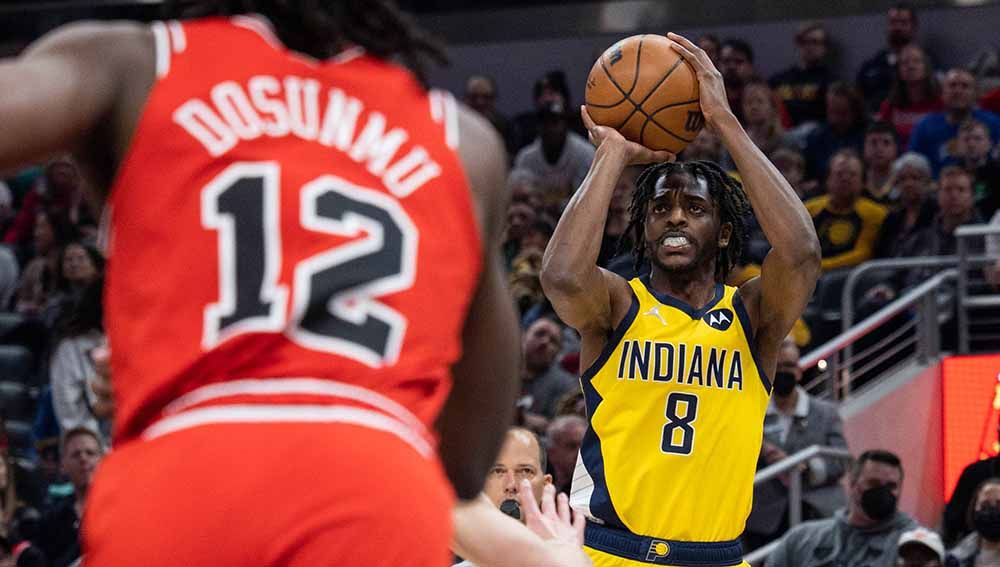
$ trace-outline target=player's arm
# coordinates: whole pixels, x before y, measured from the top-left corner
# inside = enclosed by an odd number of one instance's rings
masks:
[[[704,52],[688,40],[675,34],[669,34],[675,48],[695,69],[699,82],[701,107],[707,124],[721,139],[736,165],[756,216],[772,248],[762,264],[761,276],[741,286],[740,294],[746,304],[754,328],[756,346],[763,360],[772,367],[780,344],[804,309],[811,295],[820,272],[820,247],[811,217],[797,195],[778,170],[756,146],[740,125],[729,107],[721,75]]]
[[[137,24],[103,24],[81,23],[63,27],[43,37],[17,57],[0,60],[0,120],[4,131],[0,138],[0,171],[8,171],[16,167],[41,160],[59,152],[75,149],[92,133],[112,121],[121,83],[117,63],[122,57],[119,52],[128,45],[116,39],[133,38],[142,28]]]
[[[519,488],[518,497],[525,515],[525,525],[502,513],[483,495],[473,501],[456,504],[452,514],[454,528],[453,549],[458,555],[480,567],[518,567],[528,565],[543,565],[551,567],[584,567],[593,565],[582,549],[585,520],[581,513],[572,514],[565,495],[560,493],[556,504],[554,487],[546,485],[540,510],[529,484],[525,481]]]
[[[463,331],[463,355],[453,368],[454,385],[437,423],[440,439],[440,452],[446,472],[460,498],[467,501],[478,495],[513,417],[514,402],[519,390],[519,331],[512,300],[507,290],[500,254],[500,247],[506,212],[506,153],[500,138],[485,121],[463,109],[460,115],[460,153],[474,198],[482,234],[483,266]]]
[[[561,319],[579,331],[603,331],[613,327],[614,302],[629,297],[626,283],[623,278],[596,266],[608,211],[615,186],[627,165],[671,160],[675,157],[667,152],[656,152],[627,140],[615,129],[594,124],[584,108],[581,112],[591,140],[597,149],[587,176],[566,207],[543,256],[541,279],[543,290]]]

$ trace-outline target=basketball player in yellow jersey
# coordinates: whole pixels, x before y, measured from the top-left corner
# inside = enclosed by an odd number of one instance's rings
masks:
[[[588,513],[585,546],[596,567],[641,565],[726,566],[743,564],[739,539],[751,507],[752,483],[762,438],[762,425],[779,346],[806,305],[819,273],[820,249],[810,216],[781,174],[756,147],[730,110],[721,76],[702,50],[682,37],[670,34],[675,48],[696,71],[700,84],[700,102],[706,125],[720,137],[735,162],[746,189],[710,162],[670,163],[672,157],[627,141],[612,128],[596,126],[584,110],[584,119],[597,152],[589,174],[569,204],[543,257],[542,285],[560,317],[580,332],[582,380],[590,424],[583,442],[571,491],[572,504]],[[637,266],[650,259],[650,270],[630,282],[596,266],[607,211],[618,177],[629,164],[663,162],[648,168],[640,178],[630,211]],[[759,276],[737,288],[723,285],[740,254],[750,204],[772,247]]]

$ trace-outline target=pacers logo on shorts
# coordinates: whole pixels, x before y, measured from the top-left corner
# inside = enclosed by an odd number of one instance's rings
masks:
[[[651,541],[647,554],[646,559],[647,562],[654,562],[658,559],[664,558],[670,553],[670,548],[667,542],[660,540],[654,540]]]

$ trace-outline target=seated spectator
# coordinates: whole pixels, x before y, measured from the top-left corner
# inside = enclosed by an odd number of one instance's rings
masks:
[[[1000,565],[1000,478],[993,477],[981,482],[975,491],[971,504],[966,510],[966,518],[972,531],[949,552],[948,567],[975,567]]]
[[[897,547],[897,556],[896,567],[944,567],[946,558],[944,546],[938,534],[922,526],[903,533],[900,537]]]
[[[928,56],[918,44],[911,44],[901,49],[898,68],[889,95],[879,106],[878,118],[891,124],[897,133],[900,144],[907,146],[913,129],[917,123],[930,113],[939,112],[944,109],[937,84],[934,78]]]
[[[896,197],[895,204],[883,223],[875,249],[875,255],[879,258],[899,257],[902,253],[901,244],[908,241],[916,231],[930,225],[937,213],[937,202],[933,195],[933,186],[930,165],[927,159],[921,155],[913,152],[907,152],[893,162],[890,184]]]
[[[974,176],[974,195],[978,211],[983,218],[991,218],[1000,207],[1000,161],[993,156],[993,145],[989,135],[989,128],[984,124],[975,120],[968,120],[959,127],[958,142],[958,151],[961,156],[959,164]]]
[[[881,204],[890,205],[898,199],[898,195],[892,193],[891,172],[893,162],[897,158],[899,150],[895,132],[891,125],[886,122],[878,121],[869,126],[865,134],[863,156],[866,167],[866,177],[865,196]]]
[[[521,252],[521,241],[531,225],[537,220],[536,209],[524,202],[512,200],[507,210],[507,226],[502,247],[508,271],[512,268],[513,260]]]
[[[703,50],[715,66],[718,68],[721,43],[718,37],[712,34],[703,34],[698,37],[695,43]]]
[[[954,232],[957,227],[964,224],[978,224],[984,222],[976,210],[974,204],[971,174],[957,166],[946,166],[941,172],[938,183],[938,213],[931,225],[918,230],[902,247],[902,255],[911,257],[926,256],[953,255],[958,250]]]
[[[41,211],[33,225],[33,256],[24,269],[19,287],[17,291],[15,308],[18,312],[29,315],[39,315],[53,301],[57,286],[58,274],[61,269],[60,264],[63,248],[76,234],[73,226],[62,216]]]
[[[887,213],[885,208],[861,195],[863,186],[863,165],[857,154],[849,150],[843,150],[834,155],[830,162],[829,172],[826,182],[826,195],[809,200],[805,205],[813,220],[822,247],[822,267],[824,271],[854,266],[872,258],[877,237]]]
[[[558,401],[567,392],[580,386],[577,379],[562,369],[557,362],[557,356],[562,349],[563,326],[553,318],[543,317],[533,322],[524,332],[522,342],[522,403],[526,405],[525,422],[528,427],[536,431],[544,431],[549,419],[554,417]]]
[[[805,160],[801,152],[793,148],[783,147],[774,151],[770,156],[771,161],[779,170],[798,195],[804,201],[816,196],[818,186],[815,181],[806,181],[805,177],[806,165]]]
[[[836,406],[829,402],[812,397],[800,385],[803,373],[799,367],[800,352],[791,336],[782,343],[778,354],[777,367],[773,381],[773,395],[764,419],[764,436],[758,468],[776,463],[801,450],[814,445],[847,448],[842,422]],[[803,473],[802,517],[806,519],[826,518],[847,503],[839,482],[845,471],[844,460],[816,457],[808,461]],[[753,507],[747,523],[747,531],[753,547],[768,542],[788,529],[788,510],[790,505],[787,476],[754,486]]]
[[[49,561],[50,567],[67,567],[78,559],[82,553],[79,538],[80,522],[83,517],[86,500],[94,471],[105,452],[98,433],[84,428],[77,428],[64,433],[62,440],[62,471],[69,477],[74,489],[73,495],[44,512],[39,544]]]
[[[795,43],[799,59],[797,64],[771,77],[769,83],[777,95],[783,101],[791,120],[792,126],[797,126],[806,122],[823,122],[825,118],[825,100],[827,87],[833,82],[833,76],[827,65],[828,33],[820,22],[807,22],[800,27],[795,37]]]
[[[38,214],[43,210],[66,219],[73,226],[77,227],[82,225],[95,226],[96,222],[82,199],[81,178],[75,165],[67,158],[57,158],[46,166],[44,174],[23,198],[20,211],[4,237],[5,244],[24,245],[34,235],[34,225]]]
[[[896,545],[902,533],[918,526],[908,514],[896,509],[903,482],[903,468],[897,455],[885,450],[870,450],[861,454],[851,470],[848,504],[846,509],[838,510],[832,518],[809,521],[790,529],[767,559],[766,567],[815,567],[835,565],[839,567],[891,567],[896,559]]]
[[[496,83],[492,77],[485,75],[472,75],[467,80],[465,86],[464,100],[467,105],[488,120],[501,136],[505,143],[508,153],[512,156],[514,151],[510,121],[496,109],[496,100],[498,95]]]
[[[534,210],[538,210],[541,206],[541,197],[539,193],[538,178],[530,171],[522,169],[514,169],[509,174],[507,180],[507,186],[510,196],[510,203],[523,203],[528,205]]]
[[[595,152],[594,148],[585,138],[569,130],[569,120],[566,106],[560,102],[551,102],[539,111],[540,133],[537,139],[519,152],[514,161],[515,168],[528,170],[537,176],[544,204],[561,203],[576,191],[587,174]]]
[[[971,463],[965,467],[960,476],[951,497],[944,508],[942,529],[945,543],[949,547],[953,546],[973,531],[973,526],[969,521],[968,512],[973,503],[977,491],[982,484],[989,479],[996,477],[1000,478],[1000,456],[996,456]]]
[[[682,161],[710,161],[716,163],[721,163],[728,158],[719,138],[708,128],[703,128],[690,144],[689,143],[677,158]]]
[[[886,39],[887,45],[862,64],[857,75],[856,82],[864,97],[869,111],[875,112],[888,95],[896,70],[901,50],[916,40],[918,25],[918,20],[916,12],[912,5],[902,5],[898,4],[889,8],[887,15]]]
[[[496,507],[518,519],[522,519],[517,501],[518,486],[522,480],[528,480],[537,499],[541,502],[542,492],[545,486],[552,483],[552,476],[546,473],[546,453],[537,436],[529,430],[517,427],[513,427],[508,430],[503,444],[497,456],[495,464],[488,474],[482,491]]]
[[[533,109],[515,116],[512,122],[513,155],[536,140],[540,133],[540,113],[554,103],[559,103],[565,108],[579,108],[572,104],[569,88],[565,73],[560,70],[553,70],[548,72],[536,81],[533,86]],[[567,117],[570,129],[581,135],[586,135],[586,130],[582,123],[582,118],[578,112],[572,112]]]
[[[861,154],[864,139],[865,127],[865,115],[863,101],[855,88],[845,83],[839,82],[829,86],[826,98],[826,110],[827,122],[814,129],[806,138],[804,154],[807,164],[807,179],[818,179],[826,173],[825,169],[833,154],[842,149],[852,149]]]
[[[57,329],[59,339],[52,356],[50,367],[50,378],[55,414],[62,432],[82,428],[103,433],[106,441],[110,432],[93,413],[94,395],[88,383],[96,371],[89,353],[94,348],[104,343],[102,312],[102,301],[103,283],[101,279],[97,279],[87,287]]]
[[[629,219],[629,205],[635,189],[635,183],[640,172],[638,168],[632,167],[626,169],[620,177],[613,194],[604,228],[604,235],[598,256],[597,265],[605,268],[611,260],[621,252],[631,250],[632,246],[631,236],[626,232]]]
[[[923,154],[931,162],[933,174],[937,175],[942,167],[952,160],[960,158],[956,153],[959,125],[970,119],[974,119],[983,123],[989,128],[991,141],[995,144],[1000,136],[1000,118],[992,113],[974,108],[976,100],[976,79],[967,69],[953,68],[945,75],[942,90],[943,111],[930,114],[918,122],[912,133],[909,143],[909,150]]]
[[[747,133],[759,149],[767,155],[781,147],[794,145],[785,134],[778,111],[778,100],[766,82],[759,80],[752,80],[743,87],[742,108],[742,122]],[[735,171],[736,167],[732,160],[728,157],[722,165],[725,170]]]
[[[742,113],[743,109],[742,100],[744,86],[758,76],[754,67],[754,53],[752,47],[745,40],[737,38],[730,38],[723,41],[719,56],[719,70],[723,77],[730,107],[741,123],[743,118]]]
[[[546,431],[548,459],[552,476],[557,491],[569,494],[582,441],[588,427],[586,419],[578,415],[561,415],[552,420]]]

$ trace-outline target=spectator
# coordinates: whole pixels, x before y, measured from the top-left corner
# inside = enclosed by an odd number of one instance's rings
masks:
[[[503,249],[508,271],[511,269],[514,260],[521,251],[521,242],[531,226],[537,219],[536,209],[526,202],[512,200],[507,210],[507,226],[504,239]]]
[[[41,211],[33,225],[33,242],[34,256],[24,269],[17,293],[16,310],[24,314],[37,315],[50,303],[57,288],[57,282],[63,247],[76,233],[71,224],[62,216]]]
[[[555,414],[557,402],[565,393],[578,386],[578,381],[571,375],[559,367],[556,359],[562,347],[562,324],[553,319],[542,317],[533,322],[523,334],[522,393],[522,403],[526,405],[525,422],[532,430],[543,431],[548,422]]]
[[[498,111],[495,104],[498,95],[496,83],[492,77],[485,75],[472,75],[467,80],[465,86],[464,100],[467,105],[488,120],[502,137],[507,147],[508,152],[512,155],[514,150],[513,146],[510,121]]]
[[[522,480],[527,479],[530,483],[536,498],[540,503],[544,486],[552,483],[552,476],[546,473],[546,454],[537,436],[532,432],[524,428],[514,427],[508,431],[495,463],[486,480],[483,491],[493,504],[509,515],[521,520],[517,498],[518,486]]]
[[[578,108],[572,105],[568,83],[564,72],[560,70],[554,70],[548,72],[535,82],[533,88],[533,98],[534,106],[532,110],[515,116],[512,125],[512,131],[514,154],[533,142],[540,135],[540,113],[553,103],[560,103],[563,108]],[[571,129],[580,135],[587,135],[578,112],[568,114],[567,118]]]
[[[944,567],[945,557],[945,549],[940,537],[937,533],[923,527],[919,527],[901,534],[897,547],[897,556],[896,567]]]
[[[915,40],[918,26],[917,14],[912,6],[905,4],[896,4],[887,11],[887,46],[863,63],[859,70],[856,80],[867,104],[869,111],[874,112],[889,93],[889,89],[896,74],[896,69],[901,50]]]
[[[976,210],[974,204],[971,174],[957,166],[946,166],[941,172],[938,183],[938,213],[931,224],[920,229],[902,247],[902,256],[927,256],[954,255],[958,249],[954,232],[957,227],[964,224],[977,224],[983,222]]]
[[[744,86],[757,77],[754,65],[754,55],[752,47],[744,40],[736,38],[729,38],[722,43],[719,58],[719,70],[723,76],[727,95],[731,109],[742,123],[742,99]]]
[[[965,467],[958,480],[951,498],[945,506],[943,517],[943,534],[945,544],[950,547],[973,531],[973,526],[969,521],[968,512],[973,503],[977,491],[982,484],[989,479],[1000,478],[1000,456],[995,456],[971,463]]]
[[[892,166],[898,155],[899,151],[895,130],[888,122],[878,121],[869,126],[865,134],[863,156],[866,167],[866,177],[865,196],[881,204],[889,205],[896,201],[899,196],[892,192],[891,174]]]
[[[835,404],[810,396],[800,385],[802,374],[799,364],[800,350],[789,336],[781,345],[773,382],[773,395],[764,420],[764,436],[758,468],[776,463],[801,450],[814,445],[847,448],[841,419]],[[802,517],[807,519],[827,517],[846,504],[846,500],[839,482],[845,471],[843,460],[815,457],[808,462],[803,471]],[[766,543],[787,530],[788,509],[791,504],[788,493],[788,478],[784,477],[755,486],[752,510],[747,523],[748,539],[761,544]]]
[[[849,150],[843,150],[832,156],[826,183],[826,195],[809,200],[805,205],[813,219],[822,250],[822,267],[824,271],[854,266],[872,258],[876,240],[887,213],[884,207],[861,195],[863,186],[863,165],[857,154]]]
[[[973,531],[961,541],[950,551],[948,567],[975,567],[1000,565],[1000,478],[993,477],[982,482],[975,491],[974,496],[965,513],[966,521]]]
[[[81,551],[79,537],[80,522],[84,515],[85,504],[94,471],[103,456],[104,450],[97,432],[83,428],[77,428],[64,433],[62,444],[62,469],[72,483],[74,490],[74,495],[46,511],[43,518],[39,545],[49,560],[51,567],[66,567],[80,557]]]
[[[719,63],[720,47],[721,46],[719,38],[712,34],[704,34],[699,36],[696,43],[700,48],[704,50],[706,54],[715,66],[718,68]]]
[[[728,160],[720,140],[712,131],[707,128],[702,128],[694,139],[681,153],[679,157],[682,161],[696,161],[700,160],[718,163]]]
[[[961,157],[960,164],[974,176],[974,195],[979,213],[984,218],[991,218],[1000,205],[1000,161],[992,157],[993,145],[990,138],[988,126],[976,120],[968,120],[959,127],[958,141],[959,153]]]
[[[870,450],[861,454],[851,470],[848,504],[831,518],[806,522],[789,530],[768,558],[766,567],[816,567],[834,565],[841,567],[892,567],[896,559],[896,546],[902,532],[918,527],[916,522],[907,514],[896,509],[903,482],[903,469],[898,456],[886,450]]]
[[[817,183],[805,180],[806,163],[802,153],[791,147],[782,147],[773,152],[770,156],[772,162],[778,169],[803,201],[816,196]]]
[[[595,151],[592,145],[581,136],[569,130],[569,122],[565,105],[560,102],[550,102],[539,111],[540,127],[540,134],[537,139],[518,153],[514,161],[515,168],[522,168],[532,172],[538,177],[544,205],[563,202],[579,187],[587,173]]]
[[[992,113],[974,108],[976,85],[975,77],[967,70],[960,68],[953,68],[947,72],[943,83],[942,98],[945,110],[927,115],[914,127],[909,144],[910,150],[918,152],[926,156],[930,162],[935,176],[939,173],[942,166],[947,164],[949,160],[958,158],[956,138],[960,124],[971,118],[982,122],[989,128],[992,142],[996,143],[1000,134],[1000,119]]]
[[[821,122],[825,120],[825,99],[827,87],[833,82],[832,74],[827,65],[828,33],[820,22],[809,22],[800,27],[795,39],[799,60],[797,64],[777,74],[770,79],[770,84],[785,105],[793,126],[797,126],[806,122]]]
[[[556,489],[560,492],[569,493],[574,476],[574,472],[583,438],[587,430],[587,421],[579,415],[562,415],[555,418],[549,425],[546,432],[548,457]]]
[[[10,244],[23,244],[34,232],[34,224],[39,212],[44,211],[63,217],[75,227],[87,226],[92,229],[96,224],[94,217],[82,199],[81,178],[75,165],[65,157],[54,160],[46,167],[44,176],[35,185],[22,200],[21,209],[4,238],[4,242]]]
[[[777,106],[778,100],[767,83],[761,80],[754,79],[747,83],[743,88],[742,107],[743,124],[748,134],[760,150],[766,154],[770,153],[784,145],[792,145],[785,137]],[[736,170],[735,164],[728,158],[725,168],[729,170]]]
[[[879,119],[891,123],[897,132],[901,144],[907,145],[913,129],[918,122],[930,113],[939,112],[944,109],[937,84],[934,78],[928,57],[919,45],[911,44],[903,48],[900,53],[899,67],[888,96],[881,104],[878,115]]]
[[[22,508],[23,504],[18,496],[17,485],[15,475],[15,467],[6,450],[0,450],[0,537],[10,539],[13,526],[17,512]]]
[[[852,149],[861,154],[864,139],[865,125],[865,115],[863,102],[857,89],[845,83],[839,82],[829,86],[826,97],[826,108],[827,122],[810,132],[806,139],[804,153],[807,164],[807,179],[817,179],[823,176],[833,154],[842,149]]]
[[[930,165],[927,159],[921,155],[913,152],[907,152],[893,162],[890,182],[897,197],[895,206],[884,221],[875,250],[876,257],[880,258],[899,257],[902,252],[901,245],[912,237],[918,230],[931,224],[937,213],[936,199],[932,198],[933,189]]]
[[[55,414],[62,432],[80,428],[104,433],[107,441],[107,428],[102,426],[92,409],[95,401],[89,382],[96,371],[89,352],[104,343],[102,312],[102,281],[98,278],[86,288],[60,326],[59,332],[60,338],[56,344],[50,367],[50,378]]]
[[[630,235],[626,233],[629,219],[629,205],[635,189],[635,183],[640,172],[638,168],[631,167],[625,170],[620,177],[613,194],[605,224],[604,233],[598,258],[597,265],[604,267],[621,251],[631,250],[632,245]]]
[[[541,207],[541,196],[539,195],[538,178],[530,171],[522,169],[515,169],[510,172],[507,181],[507,187],[509,191],[511,203],[522,203],[526,204],[536,211]]]

